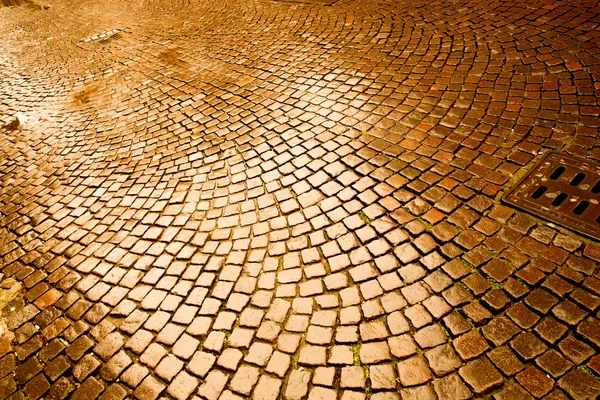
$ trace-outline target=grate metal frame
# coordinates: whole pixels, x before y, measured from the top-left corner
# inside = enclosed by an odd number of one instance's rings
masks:
[[[107,44],[120,39],[123,37],[123,31],[120,29],[111,29],[113,30],[103,32],[99,34],[92,36],[82,40],[82,42],[86,43],[90,43],[94,44],[101,45]]]
[[[575,232],[595,239],[600,241],[600,165],[591,161],[555,151],[550,151],[511,189],[501,198],[504,202],[549,221],[554,222]]]

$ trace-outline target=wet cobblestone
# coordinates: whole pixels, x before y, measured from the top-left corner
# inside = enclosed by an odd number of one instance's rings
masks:
[[[318,1],[76,1],[53,0],[46,2],[1,2],[0,7],[0,316],[6,331],[0,343],[0,399],[158,399],[339,399],[599,398],[600,244],[501,204],[500,197],[548,149],[600,161],[600,9],[596,2],[574,1],[338,1],[328,5]],[[11,279],[23,285],[17,296],[3,296]]]

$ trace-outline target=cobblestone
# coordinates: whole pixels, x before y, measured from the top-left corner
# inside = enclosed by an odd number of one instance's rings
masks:
[[[0,398],[275,399],[413,399],[599,398],[599,375],[600,244],[500,203],[500,198],[548,149],[558,150],[595,161],[600,160],[599,8],[595,2],[394,2],[313,0],[245,2],[170,1],[33,1],[0,4],[0,290],[13,293],[1,315],[9,332],[0,341]]]

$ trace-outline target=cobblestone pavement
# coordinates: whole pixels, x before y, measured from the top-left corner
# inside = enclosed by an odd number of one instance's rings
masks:
[[[0,346],[0,399],[143,399],[401,399],[591,399],[600,396],[599,244],[501,204],[500,197],[548,149],[600,160],[600,7],[595,1],[452,1],[340,0],[328,6],[324,1],[219,0],[30,1],[3,0],[0,9],[0,290],[3,334]]]

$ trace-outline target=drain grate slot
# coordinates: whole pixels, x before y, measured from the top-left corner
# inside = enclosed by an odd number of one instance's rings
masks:
[[[507,203],[543,218],[561,225],[581,234],[600,240],[600,165],[587,160],[556,152],[549,152],[542,159],[519,183],[504,196],[503,200]]]
[[[87,38],[81,41],[86,43],[103,44],[101,45],[107,44],[122,38],[123,36],[120,29],[112,29],[114,30],[106,31],[101,33]]]
[[[123,35],[119,33],[116,33],[114,34],[102,39],[99,39],[97,42],[100,44],[106,44],[111,42],[122,38],[123,36]]]

